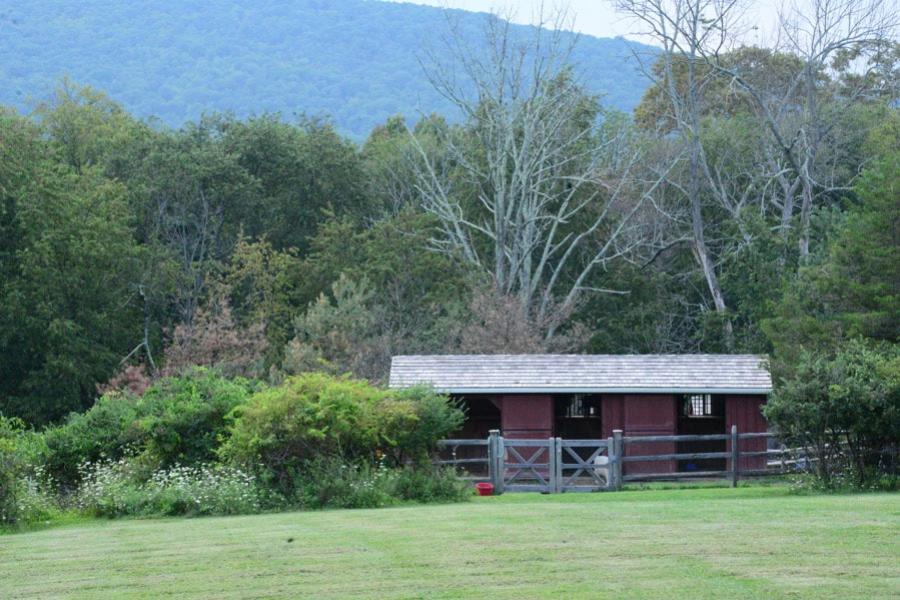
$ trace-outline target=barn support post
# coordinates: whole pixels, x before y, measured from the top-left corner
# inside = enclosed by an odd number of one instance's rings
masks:
[[[610,473],[612,481],[612,489],[617,490],[621,490],[623,479],[622,458],[624,454],[623,431],[620,429],[613,429],[612,443],[609,450],[610,466]]]
[[[739,439],[737,425],[732,425],[731,430],[731,487],[737,487],[739,476]]]

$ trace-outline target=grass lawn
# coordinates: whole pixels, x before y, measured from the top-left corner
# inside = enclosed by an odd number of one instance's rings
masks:
[[[0,598],[274,598],[751,598],[900,598],[900,494],[795,496],[778,487],[749,487],[736,489],[683,489],[559,495],[513,494],[456,505],[402,507],[392,509],[293,513],[225,518],[95,521],[0,537]]]

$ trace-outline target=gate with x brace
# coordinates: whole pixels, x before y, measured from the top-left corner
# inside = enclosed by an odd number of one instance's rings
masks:
[[[549,493],[572,491],[595,491],[609,489],[611,485],[611,440],[573,440],[558,438],[536,439],[510,439],[500,438],[495,450],[499,456],[496,465],[501,475],[501,491],[535,491]]]

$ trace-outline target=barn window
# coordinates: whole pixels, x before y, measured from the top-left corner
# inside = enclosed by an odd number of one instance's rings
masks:
[[[709,394],[693,394],[684,397],[683,410],[683,414],[687,417],[701,417],[722,416],[723,414],[721,398],[713,396]]]
[[[575,395],[558,397],[556,401],[556,414],[557,418],[585,418],[600,417],[600,396],[588,396],[580,394]]]

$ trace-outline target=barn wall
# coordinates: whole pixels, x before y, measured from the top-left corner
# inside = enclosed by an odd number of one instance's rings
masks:
[[[522,439],[546,439],[553,435],[553,403],[551,395],[505,395],[500,398],[501,408],[501,421],[502,435],[507,438]]]
[[[675,395],[625,395],[623,403],[623,428],[625,436],[675,435],[677,431],[677,409]],[[654,473],[676,472],[676,461],[652,461],[654,462],[625,463],[623,470],[623,474]],[[627,444],[625,451],[626,456],[675,453],[675,443],[649,443]]]
[[[612,436],[615,429],[624,430],[625,426],[624,405],[625,395],[603,395],[601,403],[601,416],[602,434],[604,438],[608,438]]]
[[[675,394],[615,394],[603,396],[601,406],[602,437],[611,437],[613,430],[620,429],[628,436],[655,435],[678,435],[678,408]],[[500,409],[500,426],[504,437],[516,439],[545,439],[554,435],[554,406],[552,395],[521,394],[513,395],[471,397],[471,399],[496,404]],[[725,397],[725,432],[736,424],[740,433],[765,432],[768,426],[760,410],[766,400],[765,396],[731,395]],[[676,460],[640,463],[627,463],[624,467],[625,474],[673,472],[677,471]],[[628,444],[625,455],[676,453],[675,443]],[[765,467],[765,457],[741,458],[740,469],[760,469]],[[742,451],[765,450],[766,440],[742,440]],[[482,426],[474,437],[483,437]],[[474,424],[467,424],[466,428],[475,428]]]
[[[727,396],[725,405],[726,431],[730,431],[732,426],[736,425],[739,433],[767,432],[767,423],[762,414],[762,407],[766,401],[766,396],[742,395]],[[766,457],[749,457],[739,459],[739,469],[762,469],[766,467]],[[756,440],[744,440],[740,442],[740,451],[761,451],[767,448],[767,440],[763,438]],[[732,451],[728,442],[728,452]],[[728,469],[732,468],[729,460]]]

